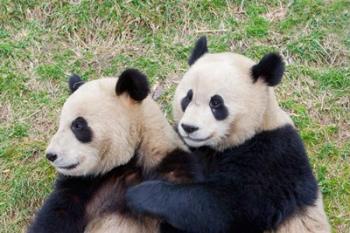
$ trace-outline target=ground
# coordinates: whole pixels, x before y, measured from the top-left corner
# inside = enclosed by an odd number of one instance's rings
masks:
[[[104,76],[118,75],[125,67],[135,67],[145,72],[151,80],[157,99],[170,119],[171,111],[170,102],[177,82],[188,67],[187,58],[195,40],[202,35],[208,35],[209,47],[211,52],[232,51],[241,53],[257,60],[267,52],[276,51],[281,53],[288,65],[283,84],[276,89],[282,107],[291,114],[305,142],[314,171],[317,176],[324,198],[326,210],[334,232],[348,233],[350,228],[350,54],[350,2],[346,0],[244,1],[199,0],[189,1],[174,0],[168,1],[155,0],[103,1],[78,1],[0,0],[0,233],[15,233],[24,231],[33,214],[51,190],[55,172],[44,158],[45,148],[51,135],[55,132],[59,111],[68,94],[67,75],[73,72],[82,75],[84,79],[94,79]]]

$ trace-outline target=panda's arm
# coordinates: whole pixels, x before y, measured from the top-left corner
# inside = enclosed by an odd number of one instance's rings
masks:
[[[261,232],[275,227],[294,212],[296,207],[295,202],[286,200],[282,200],[278,201],[279,207],[274,203],[273,199],[264,197],[266,193],[262,192],[261,187],[254,185],[248,187],[249,191],[241,186],[240,189],[234,189],[229,185],[218,185],[211,182],[191,184],[175,184],[162,181],[148,181],[128,189],[126,196],[127,205],[134,211],[141,214],[145,214],[162,218],[166,222],[178,229],[189,232],[204,232],[208,233],[229,232]]]
[[[221,195],[219,190],[218,193],[215,188],[207,187],[211,184],[174,184],[161,181],[148,181],[129,189],[126,195],[128,206],[133,210],[139,213],[152,215],[163,218],[167,222],[176,228],[190,232],[205,232],[209,233],[216,232],[228,232],[232,221],[232,213],[235,211],[230,208],[230,206]]]
[[[84,205],[75,197],[70,194],[66,193],[57,192],[53,192],[47,199],[42,207],[38,212],[33,222],[28,229],[28,233],[79,233],[84,231]]]

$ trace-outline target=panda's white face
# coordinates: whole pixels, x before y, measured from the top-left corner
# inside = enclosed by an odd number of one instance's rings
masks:
[[[133,155],[136,142],[133,133],[133,128],[132,107],[125,97],[115,95],[115,85],[118,79],[112,78],[108,79],[102,79],[88,82],[80,87],[68,98],[63,107],[60,118],[59,129],[53,137],[47,149],[47,157],[55,168],[61,173],[67,175],[75,176],[104,173],[116,166],[127,163]]]
[[[267,93],[267,86],[259,81],[254,84],[251,75],[251,67],[255,64],[251,60],[241,55],[229,53],[222,53],[220,54],[206,54],[195,62],[184,76],[177,88],[175,95],[173,111],[174,111],[174,117],[178,124],[178,130],[183,139],[189,146],[196,147],[204,146],[219,147],[221,143],[225,141],[228,136],[232,135],[238,122],[244,127],[245,126],[250,129],[256,126],[250,122],[258,121],[262,116],[264,104],[258,104],[263,102]]]
[[[178,124],[178,131],[186,143],[191,147],[209,146],[220,151],[242,143],[260,131],[273,129],[292,122],[288,115],[279,107],[275,97],[273,88],[281,81],[284,71],[284,65],[282,57],[276,53],[267,54],[257,63],[242,55],[233,53],[223,53],[209,54],[206,37],[202,36],[196,43],[188,62],[190,67],[177,87],[173,104],[174,119]]]

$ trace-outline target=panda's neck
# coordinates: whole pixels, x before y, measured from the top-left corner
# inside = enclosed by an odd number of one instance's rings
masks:
[[[268,93],[268,97],[267,106],[265,112],[263,116],[263,120],[262,124],[261,131],[268,130],[270,130],[278,128],[287,124],[289,124],[293,125],[293,123],[291,119],[288,114],[279,107],[273,88],[269,88]]]
[[[288,114],[281,109],[278,104],[275,96],[273,88],[268,87],[268,97],[260,104],[264,104],[265,108],[260,109],[256,112],[247,116],[247,114],[242,115],[238,120],[234,122],[231,126],[230,132],[231,132],[230,136],[228,137],[214,148],[220,151],[236,146],[237,146],[242,144],[253,137],[258,133],[266,130],[270,130],[278,128],[287,124],[294,125]]]
[[[141,122],[140,129],[140,142],[139,146],[138,153],[140,157],[140,162],[146,169],[154,166],[160,162],[165,156],[176,149],[188,150],[178,135],[168,122],[164,116],[158,105],[152,100],[148,99],[149,97],[143,102],[143,111],[140,115],[141,118],[139,122]]]

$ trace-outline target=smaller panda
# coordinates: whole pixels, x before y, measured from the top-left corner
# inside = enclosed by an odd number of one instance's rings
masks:
[[[248,233],[276,232],[281,233],[329,233],[330,229],[323,207],[321,194],[309,163],[303,143],[290,118],[278,105],[273,88],[281,81],[284,71],[284,64],[280,55],[273,53],[267,54],[257,63],[242,55],[231,53],[222,53],[212,54],[208,53],[206,38],[202,37],[197,42],[189,61],[190,67],[176,89],[173,110],[179,133],[188,146],[193,147],[193,152],[199,159],[204,175],[202,180],[189,184],[173,184],[162,181],[147,181],[128,190],[126,197],[129,206],[137,212],[154,216],[160,216],[171,225],[181,231],[196,233],[227,233],[231,232]]]
[[[158,106],[148,95],[149,89],[146,76],[134,69],[127,69],[117,78],[105,78],[84,83],[79,76],[74,75],[68,80],[71,94],[64,104],[60,117],[59,127],[48,146],[46,157],[59,173],[54,189],[37,214],[29,228],[28,233],[132,233],[154,233],[159,231],[159,220],[134,214],[125,206],[124,195],[127,188],[140,182],[145,179],[162,179],[173,182],[189,182],[195,174],[193,161],[186,147],[177,134],[169,124]]]

